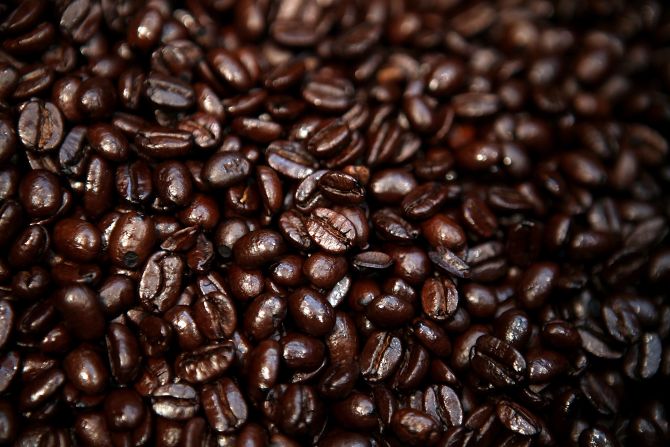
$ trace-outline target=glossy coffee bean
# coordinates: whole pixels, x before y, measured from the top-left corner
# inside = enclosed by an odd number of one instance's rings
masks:
[[[93,225],[85,221],[73,219],[65,219],[60,221],[55,225],[53,234],[55,248],[65,256],[75,261],[84,262],[91,261],[97,257],[101,250],[101,238],[99,230]]]
[[[111,258],[114,263],[121,267],[133,269],[139,267],[146,259],[150,254],[155,242],[155,231],[150,217],[144,216],[132,211],[121,216],[111,233],[109,239],[109,253]]]

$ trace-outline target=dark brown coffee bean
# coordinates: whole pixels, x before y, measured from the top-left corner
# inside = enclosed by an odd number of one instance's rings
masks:
[[[421,300],[424,313],[432,319],[438,321],[444,321],[453,315],[458,307],[459,297],[456,287],[452,281],[448,279],[429,278],[424,284],[421,293]]]
[[[207,55],[208,62],[221,79],[228,85],[233,88],[240,91],[248,91],[251,87],[253,83],[251,76],[245,67],[235,55],[230,52],[223,49],[218,49],[209,52]]]
[[[332,157],[336,155],[350,144],[352,135],[346,123],[339,120],[331,120],[321,125],[320,129],[310,136],[307,142],[307,150],[318,159]]]
[[[326,251],[334,253],[343,253],[352,247],[356,233],[356,231],[351,221],[341,214],[327,208],[316,208],[307,220],[306,225],[307,231],[314,242]]]
[[[112,375],[117,382],[121,384],[126,384],[133,380],[139,371],[140,366],[140,354],[138,342],[136,338],[127,326],[117,323],[113,323],[108,326],[106,338],[107,352]]]
[[[194,318],[199,329],[209,340],[220,340],[231,336],[236,328],[237,324],[237,319],[235,307],[231,299],[224,294],[220,293],[210,293],[209,296],[198,299],[193,306],[194,310]]]
[[[381,328],[393,328],[401,326],[410,320],[414,314],[414,309],[411,304],[396,296],[392,295],[381,295],[368,304],[366,311],[366,315],[375,326]]]
[[[437,214],[432,217],[421,224],[422,235],[424,236],[431,246],[435,247],[444,246],[452,250],[456,250],[464,246],[466,242],[466,236],[464,231],[456,221],[450,217],[444,214]]]
[[[204,166],[202,174],[205,181],[211,186],[215,188],[226,188],[242,181],[250,174],[251,164],[241,154],[232,152],[220,152],[211,157]]]
[[[209,423],[214,430],[225,433],[237,431],[246,421],[248,416],[248,409],[244,398],[241,392],[235,383],[230,378],[224,378],[214,383],[206,385],[202,389],[200,397],[205,415]]]
[[[559,272],[558,266],[552,263],[535,263],[529,267],[521,278],[518,287],[518,296],[521,302],[526,308],[533,309],[541,307],[548,299],[552,291]]]
[[[116,90],[108,79],[101,77],[92,77],[83,81],[77,90],[78,102],[78,107],[81,114],[90,119],[96,120],[110,116],[113,112],[116,101]]]
[[[47,65],[34,65],[24,66],[20,71],[21,76],[19,77],[17,85],[13,92],[12,98],[19,100],[27,100],[33,97],[43,95],[46,90],[53,84],[55,76],[54,70]]]
[[[320,293],[307,288],[299,288],[288,297],[288,310],[297,326],[306,333],[315,336],[322,336],[327,334],[332,329],[335,322],[335,315],[332,307]]]
[[[482,237],[487,238],[491,237],[497,229],[498,223],[496,217],[485,202],[476,196],[469,195],[465,197],[462,206],[462,213],[464,222],[469,229]]]
[[[266,150],[266,158],[269,165],[278,172],[283,175],[292,179],[302,179],[313,173],[318,166],[315,159],[306,151],[301,143],[293,141],[287,141],[279,140],[271,143]]]
[[[68,329],[77,337],[86,340],[98,338],[104,333],[104,316],[94,291],[85,286],[71,286],[60,289],[55,296],[55,305],[63,316]]]
[[[158,73],[150,72],[144,82],[143,92],[152,105],[159,108],[182,110],[191,108],[195,101],[195,95],[192,87],[187,83],[177,78]]]
[[[404,242],[413,240],[419,236],[419,230],[409,223],[395,212],[390,209],[382,209],[372,214],[372,222],[375,228],[382,238],[387,240]]]
[[[391,422],[391,428],[401,441],[410,445],[431,445],[437,442],[439,435],[438,423],[429,415],[422,411],[409,408],[404,409],[400,409],[394,413]]]
[[[362,351],[360,360],[361,374],[365,380],[371,383],[376,383],[385,380],[391,376],[399,364],[403,353],[403,348],[401,340],[397,337],[388,332],[375,332],[367,341]]]
[[[626,354],[623,360],[624,371],[627,376],[633,379],[644,380],[653,377],[658,371],[661,362],[662,346],[660,337],[655,333],[646,333],[641,336],[639,341],[632,346]]]
[[[302,91],[302,96],[305,101],[318,110],[330,113],[345,112],[352,104],[354,91],[353,87],[349,81],[343,78],[315,77],[307,82]]]
[[[506,387],[518,385],[523,379],[526,371],[526,363],[522,355],[516,350],[505,342],[492,336],[485,335],[478,338],[471,352],[470,359],[470,363],[474,372],[483,379],[497,387]]]
[[[500,401],[496,406],[496,413],[499,419],[506,428],[511,431],[524,436],[533,436],[539,433],[540,429],[540,423],[530,411],[518,404],[508,401]]]
[[[63,12],[60,19],[60,28],[76,42],[81,43],[85,42],[95,34],[102,16],[102,9],[98,3],[94,3],[84,0],[81,0],[70,3]]]
[[[19,119],[17,131],[20,141],[26,148],[37,151],[49,151],[55,149],[60,143],[64,136],[62,115],[57,107],[52,103],[35,99],[28,102],[23,105]]]
[[[180,378],[190,383],[206,383],[221,376],[226,372],[233,360],[234,356],[234,347],[232,342],[224,342],[220,343],[208,345],[190,352],[184,352],[177,357],[175,363],[175,374]]]
[[[158,165],[155,172],[158,196],[167,203],[173,203],[178,206],[184,206],[190,203],[193,190],[191,175],[187,168],[184,164],[174,161],[164,162]]]
[[[393,263],[393,259],[388,254],[378,251],[368,251],[357,254],[352,261],[353,266],[359,270],[364,271],[369,269],[374,270],[381,270],[390,267]]]
[[[24,209],[32,218],[47,218],[56,214],[60,207],[62,202],[62,189],[58,179],[55,175],[45,170],[31,170],[21,181],[19,185],[19,198]]]
[[[158,159],[165,159],[183,156],[187,154],[192,147],[193,143],[193,137],[191,133],[187,131],[156,126],[140,128],[135,135],[134,141],[140,152],[151,158]]]
[[[121,216],[119,220],[114,227],[109,237],[109,253],[112,260],[115,264],[121,267],[134,269],[140,266],[151,253],[155,240],[155,230],[151,218],[143,216],[135,212],[130,212]]]
[[[440,246],[437,251],[432,251],[428,253],[428,256],[434,264],[450,274],[460,278],[468,278],[470,275],[470,267],[461,259],[455,254],[448,249]]]
[[[351,204],[356,204],[365,200],[365,191],[358,181],[353,177],[344,173],[335,171],[324,173],[318,180],[318,187],[325,197],[335,203],[346,205]]]
[[[160,386],[153,391],[151,396],[152,408],[155,413],[160,416],[172,420],[185,420],[189,419],[195,415],[199,408],[199,402],[198,395],[195,389],[186,384],[178,383],[172,383]]]
[[[158,251],[151,256],[145,266],[139,284],[138,292],[140,301],[143,307],[149,311],[156,312],[163,312],[170,308],[177,302],[181,288],[182,276],[184,268],[184,264],[182,259],[178,255],[169,253],[165,251]]]

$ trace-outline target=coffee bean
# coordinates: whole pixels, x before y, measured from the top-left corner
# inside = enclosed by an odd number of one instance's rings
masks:
[[[525,436],[532,436],[537,434],[540,430],[539,423],[534,416],[526,409],[515,403],[507,401],[500,401],[496,406],[496,413],[499,419],[505,427],[512,431]]]
[[[382,209],[372,215],[372,222],[376,229],[384,239],[392,241],[402,241],[400,242],[410,241],[418,237],[419,233],[419,230],[409,223],[407,221],[390,209]]]
[[[433,263],[447,272],[459,278],[468,278],[470,275],[470,268],[466,263],[447,248],[442,247],[435,251],[428,252],[428,256]]]
[[[156,126],[139,128],[135,134],[134,141],[140,152],[151,158],[160,159],[165,159],[183,156],[187,154],[192,147],[193,143],[193,137],[191,133],[187,131]]]
[[[59,311],[62,315],[69,330],[79,338],[86,340],[94,339],[103,335],[105,326],[104,316],[94,291],[85,286],[71,286],[60,289],[55,296],[55,304]]]
[[[26,148],[37,151],[49,151],[55,149],[64,137],[63,130],[63,120],[59,109],[52,103],[35,99],[28,102],[23,105],[19,119],[17,132],[21,142]]]
[[[309,334],[315,336],[322,336],[328,333],[332,328],[335,322],[335,316],[331,305],[325,299],[322,295],[315,291],[305,288],[299,288],[288,297],[288,309],[290,314],[300,329]]]
[[[209,185],[215,188],[226,188],[242,181],[249,175],[251,168],[249,161],[237,153],[217,153],[209,159],[203,168],[203,178],[207,181]]]
[[[430,416],[422,411],[408,408],[406,409],[400,409],[394,413],[391,423],[393,431],[401,441],[411,445],[430,445],[435,443],[439,436],[439,430],[437,422]]]
[[[403,351],[403,347],[400,339],[388,332],[375,332],[366,342],[361,355],[360,365],[363,378],[370,383],[375,383],[383,381],[389,377],[395,370],[400,362]]]
[[[307,231],[312,240],[323,249],[332,253],[342,253],[350,249],[353,244],[356,233],[355,229],[351,221],[341,214],[327,208],[316,208],[307,220],[306,225]]]
[[[194,388],[188,385],[179,383],[171,383],[159,387],[154,390],[151,397],[153,411],[158,415],[173,420],[187,420],[194,416],[200,407],[198,396]]]
[[[429,278],[424,284],[421,293],[421,300],[424,313],[435,321],[444,321],[453,315],[457,308],[459,300],[459,296],[456,287],[452,281],[448,279],[441,280],[436,278]]]
[[[183,353],[178,356],[175,363],[175,374],[182,379],[190,383],[199,383],[208,382],[224,374],[233,360],[234,352],[233,344],[229,342],[223,342],[206,346],[187,353]]]
[[[303,147],[301,143],[293,141],[287,141],[279,140],[271,143],[268,147],[266,152],[267,162],[274,170],[287,177],[294,179],[302,179],[313,173],[318,166],[315,160]]]
[[[209,423],[214,430],[225,433],[236,431],[239,427],[245,423],[248,416],[248,410],[245,400],[236,384],[230,378],[224,378],[212,384],[205,385],[201,392],[201,400],[204,413]]]
[[[155,240],[155,230],[150,218],[141,215],[135,212],[130,212],[123,215],[115,225],[109,237],[109,246],[110,256],[113,262],[119,266],[132,269],[140,266],[151,253]]]
[[[518,384],[523,380],[526,370],[526,363],[522,355],[516,350],[503,341],[492,336],[485,335],[478,338],[472,349],[470,357],[470,364],[476,374],[496,387],[514,386]]]

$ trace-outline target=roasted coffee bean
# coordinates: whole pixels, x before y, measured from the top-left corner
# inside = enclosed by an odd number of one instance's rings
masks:
[[[314,336],[322,336],[327,334],[332,329],[335,322],[334,312],[332,307],[320,293],[307,288],[299,288],[288,297],[288,310],[298,327],[305,332]]]
[[[426,183],[416,188],[405,196],[401,204],[404,215],[411,219],[424,219],[430,217],[438,211],[448,198],[447,191],[443,186],[436,183]]]
[[[24,209],[30,217],[38,219],[51,217],[56,214],[61,206],[63,197],[63,191],[57,177],[53,174],[45,170],[38,169],[32,171],[22,179],[19,185],[18,195]]]
[[[468,278],[470,275],[470,267],[461,259],[455,254],[447,248],[442,247],[434,251],[429,252],[428,256],[434,264],[455,277],[462,278]]]
[[[382,270],[389,267],[393,264],[393,260],[387,253],[376,251],[369,251],[360,253],[354,257],[352,263],[354,267],[360,270],[366,270],[370,269],[375,270]]]
[[[112,375],[117,382],[124,385],[134,379],[139,371],[140,365],[140,354],[138,342],[136,338],[127,326],[117,323],[113,323],[108,326],[106,340],[108,357]]]
[[[395,370],[399,364],[403,353],[403,348],[401,340],[397,337],[388,332],[375,332],[367,341],[361,353],[360,365],[362,377],[370,383],[375,383],[380,382],[388,378]]]
[[[407,408],[397,410],[393,415],[391,422],[391,428],[401,441],[410,445],[432,445],[436,443],[439,437],[439,427],[437,422],[428,414],[420,410]]]
[[[253,81],[249,73],[242,62],[230,52],[223,49],[219,49],[208,52],[207,56],[207,61],[217,74],[226,84],[235,89],[241,91],[246,91],[251,88]]]
[[[517,349],[524,349],[531,336],[531,323],[527,314],[521,310],[513,309],[509,309],[498,316],[495,322],[494,327],[495,335],[502,340],[508,343],[513,347]]]
[[[55,149],[63,139],[64,135],[64,129],[63,119],[60,110],[52,103],[36,99],[28,102],[22,106],[18,124],[17,133],[21,142],[26,148],[37,151],[49,151]]]
[[[258,230],[246,234],[237,240],[233,247],[233,254],[236,261],[239,265],[245,268],[256,268],[273,261],[283,254],[286,249],[283,239],[279,233],[271,230]]]
[[[307,219],[306,224],[306,228],[309,235],[315,243],[325,250],[332,253],[343,253],[352,247],[356,235],[356,231],[351,221],[341,214],[328,208],[316,208]]]
[[[218,340],[223,339],[232,335],[237,326],[237,318],[234,304],[230,298],[224,294],[215,292],[197,300],[193,306],[194,310],[194,318],[199,329],[205,336],[211,340]]]
[[[348,80],[341,78],[319,77],[315,77],[306,83],[302,91],[302,96],[305,101],[318,110],[331,113],[343,112],[352,105],[354,89],[352,85]]]
[[[159,73],[151,72],[144,82],[143,90],[144,94],[151,104],[159,108],[182,110],[191,108],[195,101],[195,95],[192,87],[187,83],[179,79]]]
[[[198,395],[195,389],[188,385],[180,383],[172,383],[160,386],[153,391],[151,395],[151,399],[153,411],[158,415],[173,420],[187,420],[194,416],[200,407]]]
[[[419,233],[419,230],[393,211],[389,209],[382,209],[372,215],[372,222],[375,228],[382,238],[387,240],[404,242],[406,241],[410,241],[418,237]]]
[[[225,433],[235,431],[246,422],[248,415],[248,409],[244,398],[236,384],[230,378],[223,378],[216,382],[204,386],[201,392],[201,400],[204,413],[209,423],[214,430]]]
[[[472,349],[470,357],[470,363],[473,370],[476,374],[496,387],[506,387],[518,385],[523,379],[526,372],[526,363],[522,355],[507,343],[490,335],[485,335],[478,338]]]
[[[376,327],[383,328],[391,328],[400,327],[412,318],[414,314],[414,309],[411,304],[396,296],[392,295],[381,295],[371,301],[366,308],[366,316]]]
[[[315,159],[306,150],[300,142],[279,140],[271,143],[266,150],[266,158],[269,165],[275,170],[284,176],[294,179],[302,179],[313,173],[318,166]]]
[[[62,315],[69,330],[80,339],[89,340],[97,338],[103,335],[105,327],[105,321],[104,316],[95,292],[87,286],[77,285],[62,288],[56,294],[54,300],[54,304]]]
[[[118,194],[128,202],[136,204],[147,202],[152,198],[154,186],[151,169],[148,163],[142,160],[137,161],[119,166],[116,171],[116,187]]]
[[[109,248],[110,256],[113,262],[120,267],[129,268],[133,269],[139,267],[147,258],[151,253],[155,240],[155,230],[150,217],[144,216],[132,211],[122,215],[114,227],[109,237]]]
[[[226,188],[242,181],[249,175],[251,168],[251,164],[240,154],[232,152],[225,152],[216,154],[209,159],[203,168],[203,178],[207,181],[209,185],[215,188]]]
[[[314,388],[308,385],[294,384],[290,384],[282,394],[279,400],[279,410],[278,419],[279,425],[283,432],[298,437],[317,432],[320,430],[325,416],[323,406]]]
[[[641,336],[639,341],[632,346],[626,354],[623,360],[624,371],[627,376],[633,379],[644,380],[653,377],[658,371],[661,362],[662,348],[660,337],[655,333],[646,333]]]
[[[423,285],[421,293],[421,302],[424,313],[432,319],[438,321],[444,321],[453,315],[457,308],[459,300],[459,296],[456,287],[452,281],[448,279],[429,278]]]
[[[164,162],[158,165],[155,172],[158,196],[167,203],[173,203],[178,206],[185,206],[191,202],[193,188],[192,183],[191,175],[187,168],[184,164],[176,162]]]
[[[345,399],[335,404],[333,408],[334,415],[339,422],[344,425],[359,430],[370,430],[375,428],[378,424],[375,406],[371,397],[366,394],[356,392],[351,394]]]
[[[108,79],[101,77],[92,77],[83,81],[77,90],[78,102],[78,107],[81,114],[89,119],[96,120],[108,117],[113,113],[116,100],[116,92],[114,87]]]
[[[196,226],[201,227],[204,231],[209,231],[215,228],[219,220],[220,214],[218,203],[212,197],[202,194],[194,194],[190,204],[179,212],[178,217],[182,224],[186,226]]]
[[[325,353],[325,347],[322,341],[315,338],[297,333],[289,333],[282,337],[282,358],[287,366],[294,369],[309,370],[317,367],[322,363]]]
[[[536,419],[534,415],[525,408],[515,403],[507,401],[500,401],[496,406],[496,414],[504,426],[509,430],[525,436],[532,436],[538,434],[541,428],[539,423]]]
[[[63,219],[56,224],[54,228],[54,244],[56,249],[65,256],[75,261],[85,262],[94,260],[99,254],[101,250],[101,240],[100,231],[93,225],[85,221],[74,219]]]
[[[193,144],[193,137],[191,133],[187,131],[165,127],[154,126],[140,128],[135,134],[134,139],[135,144],[142,154],[154,159],[165,159],[183,156],[189,152]]]
[[[221,342],[223,343],[214,344],[203,347],[190,352],[185,352],[179,355],[175,362],[175,372],[178,377],[190,383],[199,383],[208,382],[224,374],[230,365],[234,357],[234,345],[230,342]]]
[[[487,238],[491,237],[497,228],[498,224],[496,217],[485,202],[476,196],[468,195],[463,202],[462,207],[462,213],[464,222],[469,228],[469,229],[482,237]]]
[[[318,179],[318,185],[319,189],[325,197],[335,203],[344,204],[348,205],[362,202],[365,197],[365,192],[358,180],[351,176],[338,171],[332,171],[326,173]]]

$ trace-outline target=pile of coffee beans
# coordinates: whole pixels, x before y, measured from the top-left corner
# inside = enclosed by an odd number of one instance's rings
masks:
[[[311,446],[393,447],[670,446],[670,192],[670,9],[660,0],[0,0],[0,444],[24,446]]]

